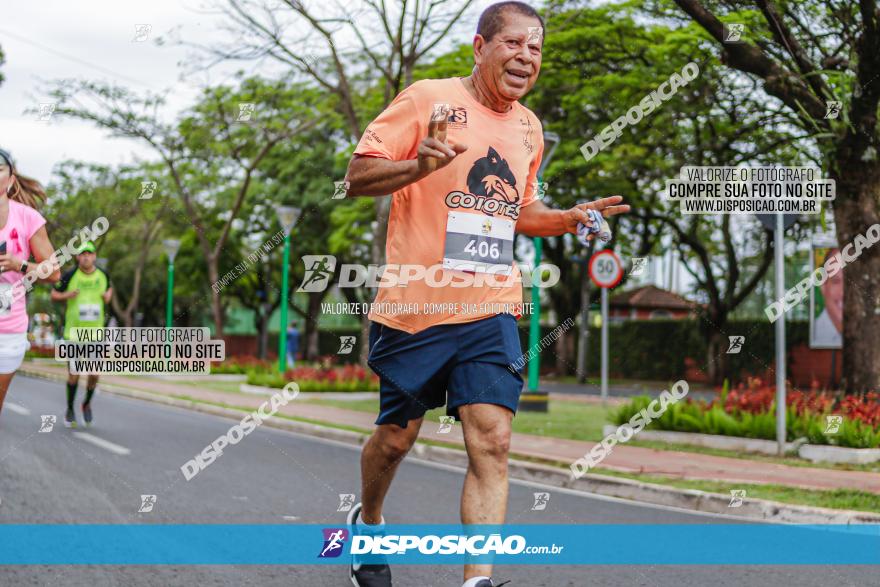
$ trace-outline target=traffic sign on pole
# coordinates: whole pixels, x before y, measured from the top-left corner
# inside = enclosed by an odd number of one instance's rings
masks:
[[[607,249],[603,249],[592,256],[589,263],[589,275],[595,285],[601,288],[613,288],[620,282],[624,274],[623,265],[619,257],[611,250]]]
[[[612,250],[604,249],[591,256],[589,264],[589,275],[595,285],[601,289],[601,394],[601,398],[604,406],[608,395],[608,316],[609,312],[608,289],[616,286],[621,280],[623,276],[623,265],[620,259]]]

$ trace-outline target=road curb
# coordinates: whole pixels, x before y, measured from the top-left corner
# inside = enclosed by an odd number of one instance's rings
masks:
[[[687,490],[622,478],[592,473],[576,479],[567,471],[557,467],[511,458],[509,462],[509,474],[511,478],[657,505],[673,507],[707,513],[719,514],[777,523],[822,524],[880,524],[880,514],[788,504],[766,500],[743,498],[741,507],[730,507],[731,496],[695,490]],[[240,409],[228,408],[206,403],[169,397],[113,384],[101,384],[101,390],[118,395],[168,405],[239,420],[247,413]],[[283,418],[271,418],[262,423],[267,426],[359,446],[365,444],[369,434]],[[419,442],[413,446],[412,455],[425,460],[462,467],[467,467],[467,456],[464,450],[430,445]],[[64,381],[66,377],[29,370],[23,366],[18,372],[25,376],[54,381]]]

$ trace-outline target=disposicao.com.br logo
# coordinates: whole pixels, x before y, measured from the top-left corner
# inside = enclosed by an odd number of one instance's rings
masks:
[[[348,537],[348,530],[340,528],[326,528],[322,530],[324,536],[322,549],[317,558],[335,558],[341,555],[344,549],[344,544]]]
[[[504,537],[500,534],[488,534],[468,535],[386,535],[382,536],[366,535],[353,535],[352,540],[351,555],[405,555],[412,551],[424,555],[466,555],[477,556],[482,555],[557,554],[562,552],[564,546],[528,546],[525,537],[521,535],[511,535]]]
[[[419,264],[395,264],[377,265],[341,264],[336,286],[341,288],[376,287],[381,288],[404,287],[413,282],[422,282],[429,287],[436,288],[452,287],[457,288],[490,286],[495,289],[514,286],[546,288],[552,287],[559,282],[561,275],[560,267],[544,262],[533,269],[524,263],[517,263],[522,280],[509,279],[513,266],[501,264],[489,266],[488,271],[453,270],[441,264],[427,266]],[[325,291],[331,284],[336,271],[336,258],[332,255],[303,255],[302,259],[305,269],[303,281],[297,291],[311,293]]]

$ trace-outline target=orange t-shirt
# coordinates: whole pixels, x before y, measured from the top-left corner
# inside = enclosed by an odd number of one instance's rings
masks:
[[[535,202],[537,190],[537,172],[543,152],[543,129],[535,114],[517,102],[507,113],[498,113],[477,102],[468,92],[460,78],[418,81],[405,90],[367,127],[354,154],[398,161],[416,159],[418,145],[427,135],[435,104],[448,104],[447,142],[468,145],[468,149],[443,168],[393,193],[386,246],[386,267],[382,280],[389,283],[405,281],[406,286],[379,287],[369,319],[412,334],[434,325],[470,322],[505,312],[521,315],[515,308],[522,304],[522,277],[515,263],[507,275],[486,276],[485,272],[443,268],[447,257],[468,257],[464,250],[487,260],[489,252],[502,260],[512,255],[512,239],[509,243],[480,237],[501,224],[511,236],[521,208]],[[413,269],[403,278],[405,271],[396,265],[420,265],[427,269],[424,278]],[[474,213],[480,220],[461,216]],[[386,279],[391,266],[395,277]],[[463,225],[470,227],[461,235]]]

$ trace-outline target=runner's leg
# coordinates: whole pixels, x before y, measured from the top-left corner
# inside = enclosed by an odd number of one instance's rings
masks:
[[[469,462],[461,497],[461,520],[463,524],[502,524],[505,518],[508,496],[508,457],[513,413],[507,408],[493,404],[471,404],[458,407]],[[464,566],[464,582],[473,577],[483,576],[491,577],[492,564],[477,564]]]
[[[0,411],[1,413],[6,394],[11,381],[15,374],[15,372],[11,373],[0,374]]]
[[[67,380],[67,410],[73,410],[74,403],[79,380],[79,374],[74,374],[69,372]],[[68,364],[68,369],[70,368]]]
[[[386,424],[378,425],[363,448],[361,461],[362,477],[362,504],[361,521],[368,524],[380,524],[382,519],[382,508],[385,497],[399,465],[411,448],[417,438],[423,418],[408,421],[407,429],[394,424]]]
[[[86,389],[86,394],[85,399],[83,403],[89,405],[97,385],[99,377],[98,375],[91,375],[91,374],[87,376]]]

